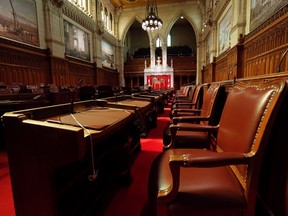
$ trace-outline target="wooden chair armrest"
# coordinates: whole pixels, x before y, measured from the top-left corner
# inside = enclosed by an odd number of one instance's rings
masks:
[[[182,105],[186,105],[195,106],[196,104],[195,103],[187,102],[178,102],[173,105],[177,108]]]
[[[181,122],[189,123],[193,123],[201,121],[209,121],[210,118],[206,116],[183,116],[179,117],[174,117],[172,118],[173,124],[177,124]]]
[[[214,126],[210,125],[204,125],[189,123],[181,123],[181,122],[175,125],[174,124],[170,125],[170,128],[171,134],[175,132],[175,135],[178,130],[187,131],[203,131],[213,133],[218,131],[219,125]]]
[[[177,154],[177,150],[173,149],[174,150],[166,150],[170,157],[169,165],[173,181],[172,185],[164,191],[158,191],[158,197],[160,202],[165,203],[171,202],[177,195],[179,189],[180,179],[180,167],[215,167],[231,165],[246,164],[249,162],[250,158],[248,154],[236,152],[222,152],[204,151],[200,149],[193,149],[192,153],[184,154]]]
[[[208,132],[210,137],[212,133],[216,133],[218,131],[219,125],[216,126],[204,125],[189,123],[179,123],[175,125],[173,124],[172,123],[169,127],[171,136],[171,140],[169,145],[163,147],[163,150],[165,150],[173,148],[175,145],[175,137],[177,133],[178,130],[191,131],[201,131]]]
[[[183,108],[175,108],[177,109],[173,109],[174,113],[183,112],[191,113],[193,115],[194,114],[198,114],[202,111],[198,109]]]
[[[233,165],[244,164],[248,163],[250,158],[251,158],[251,155],[243,153],[237,152],[223,152],[205,151],[201,149],[193,149],[193,154],[175,154],[175,152],[171,151],[170,158],[170,164],[175,164],[175,166],[182,167],[213,167],[222,166]]]

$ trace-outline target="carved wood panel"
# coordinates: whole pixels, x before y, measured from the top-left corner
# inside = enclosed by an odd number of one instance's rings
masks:
[[[53,57],[52,59],[51,57],[51,69],[53,84],[55,84],[61,86],[67,85],[72,86],[76,85],[79,81],[81,78],[83,81],[83,85],[95,85],[96,83],[96,67],[94,64],[88,63],[83,62],[75,60],[75,61],[68,59],[62,59]]]
[[[98,68],[97,71],[97,84],[100,85],[105,85],[118,86],[119,84],[119,73],[113,70],[109,70],[105,68]]]
[[[280,62],[281,57],[284,52],[288,47],[288,11],[287,6],[273,16],[257,29],[246,36],[245,37],[243,55],[244,72],[243,77],[248,77],[258,75],[275,73]],[[287,62],[287,55],[281,65],[281,71],[288,71]]]
[[[278,65],[280,67],[280,71],[288,71],[288,55],[284,57],[280,66],[279,64],[283,54],[288,47],[288,4],[257,28],[244,37],[239,37],[238,44],[226,52],[217,57],[215,63],[215,81],[221,81],[236,78],[246,78],[254,76],[269,74],[277,72]],[[203,80],[209,80],[209,75],[206,68],[203,74]],[[208,75],[208,78],[204,77]]]
[[[15,83],[28,85],[33,84],[47,83],[49,79],[49,63],[48,54],[47,50],[42,50],[13,42],[7,40],[1,39],[0,42],[0,81],[8,85]]]

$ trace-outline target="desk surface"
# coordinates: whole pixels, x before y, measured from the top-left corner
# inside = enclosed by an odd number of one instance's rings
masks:
[[[131,106],[142,107],[149,106],[150,104],[150,102],[149,101],[139,100],[138,100],[134,98],[130,98],[132,99],[121,100],[123,101],[112,102],[108,102],[111,103],[121,105]]]
[[[47,119],[47,122],[56,123],[81,127],[82,126],[89,129],[102,130],[103,130],[109,126],[115,124],[131,115],[131,111],[126,110],[122,109],[118,109],[106,107],[95,107],[88,110],[72,114],[51,117],[51,118]]]
[[[116,101],[115,102],[115,98],[110,98],[108,99],[107,100],[107,106],[117,108],[130,110],[134,110],[138,108],[144,113],[148,111],[152,106],[150,99],[144,99],[146,98],[141,99],[131,98],[120,98]]]

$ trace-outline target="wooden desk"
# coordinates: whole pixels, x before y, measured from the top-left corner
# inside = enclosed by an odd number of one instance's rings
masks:
[[[69,114],[70,104],[64,104],[5,113],[3,117],[11,179],[16,212],[17,216],[61,216],[97,215],[102,207],[102,200],[105,196],[105,190],[113,180],[130,180],[130,158],[129,151],[132,133],[135,133],[133,123],[136,114],[131,110],[126,110],[100,106],[95,101],[75,102],[75,116],[81,124],[89,128],[84,130],[72,121]],[[94,158],[94,164],[97,175],[96,181],[89,181],[88,177],[93,173],[92,154]],[[54,123],[50,120],[60,119],[61,122]]]
[[[164,107],[167,106],[168,106],[168,101],[170,100],[173,90],[169,89],[171,90],[166,89],[168,90],[149,91],[144,91],[136,93],[133,93],[132,96],[135,97],[146,98],[150,98],[154,103],[155,109],[156,109],[158,114],[163,113],[164,111]]]
[[[132,94],[133,98],[146,98],[151,100],[154,106],[154,108],[158,114],[160,114],[164,112],[164,97],[162,93],[157,93],[157,94],[155,93],[151,94],[153,93],[149,93],[143,92],[145,93],[140,93]]]
[[[9,112],[19,110],[37,107],[41,106],[45,106],[49,104],[50,103],[46,100],[42,100],[24,99],[7,99],[3,100],[0,100],[0,118],[5,112]],[[0,150],[1,149],[5,149],[6,147],[6,142],[4,138],[3,123],[0,119]]]
[[[123,95],[123,96],[104,98],[102,99],[106,101],[107,101],[107,106],[117,108],[132,110],[135,110],[138,115],[138,118],[143,122],[144,126],[143,126],[141,134],[145,137],[148,133],[148,132],[151,128],[155,128],[157,125],[157,113],[154,106],[154,101],[150,98],[146,98],[134,97],[127,95]]]
[[[31,100],[33,99],[25,100],[10,100],[6,99],[8,100],[0,100],[0,115],[4,114],[6,112],[31,108],[48,105],[49,103],[48,101],[44,100]]]

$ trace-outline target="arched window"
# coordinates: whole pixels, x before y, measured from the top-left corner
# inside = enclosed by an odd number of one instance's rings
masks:
[[[85,13],[90,14],[91,10],[90,12],[90,1],[88,0],[67,0],[70,2],[76,5],[77,7],[78,5],[78,8],[85,12]]]
[[[162,46],[162,43],[159,37],[158,37],[156,41],[156,46],[157,48]]]
[[[105,16],[102,3],[100,3],[100,8],[101,18],[104,24]]]
[[[170,32],[167,37],[167,47],[171,47],[171,37]]]
[[[106,7],[105,6],[105,11],[104,18],[105,16],[104,20],[104,24],[107,29],[108,29],[108,22],[109,24],[108,15],[108,11]]]
[[[109,19],[109,29],[112,33],[113,29],[113,18],[111,13],[110,12]]]

